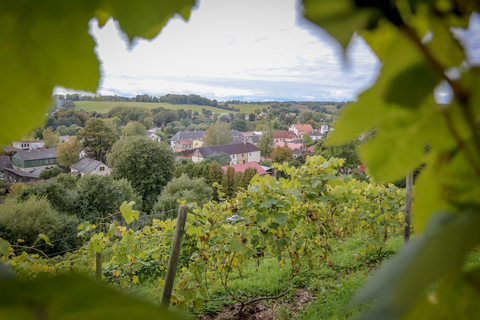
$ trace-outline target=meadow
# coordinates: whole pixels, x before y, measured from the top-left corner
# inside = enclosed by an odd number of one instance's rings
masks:
[[[219,108],[209,106],[195,105],[181,105],[166,103],[158,103],[136,102],[113,102],[91,101],[75,101],[76,110],[93,111],[100,113],[106,113],[112,108],[117,106],[140,107],[151,109],[162,107],[166,109],[178,110],[180,109],[196,111],[201,113],[202,109],[206,109],[211,111],[214,113],[238,113],[235,112]],[[249,113],[253,112],[256,108],[264,108],[264,105],[235,105],[234,104],[235,108],[239,108],[241,113]]]

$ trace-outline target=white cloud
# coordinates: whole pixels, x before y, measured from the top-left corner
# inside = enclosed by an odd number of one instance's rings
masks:
[[[350,68],[344,68],[341,53],[328,35],[317,28],[312,29],[299,13],[298,3],[293,0],[203,0],[193,12],[188,23],[179,18],[172,19],[159,35],[151,41],[135,40],[130,51],[123,35],[115,22],[110,20],[101,30],[93,19],[89,28],[98,45],[96,51],[102,63],[102,79],[99,93],[133,95],[146,93],[156,95],[171,93],[192,93],[222,100],[233,99],[263,100],[268,99],[291,100],[320,100],[324,99],[345,100],[354,98],[357,93],[369,85],[375,77],[380,64],[361,39],[357,37],[350,49]]]

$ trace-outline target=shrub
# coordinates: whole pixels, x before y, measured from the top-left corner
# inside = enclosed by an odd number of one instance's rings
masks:
[[[77,227],[80,222],[75,216],[70,216],[59,213],[53,209],[47,199],[32,196],[23,202],[19,202],[14,199],[8,199],[4,204],[0,206],[0,233],[4,239],[15,245],[20,238],[24,241],[24,245],[30,246],[36,241],[39,234],[43,233],[52,241],[74,235],[77,231]],[[53,247],[46,245],[39,246],[38,248],[48,254],[60,252],[77,248],[82,243],[79,238],[73,237],[65,240],[55,242]],[[41,239],[38,244],[43,243]]]
[[[196,202],[198,205],[202,205],[213,199],[213,189],[209,186],[208,186],[203,178],[191,178],[184,174],[179,178],[175,178],[167,184],[155,203],[154,210],[156,213],[163,212],[179,208],[179,204],[176,200],[184,200],[188,203]],[[165,218],[176,217],[176,210],[165,215]]]

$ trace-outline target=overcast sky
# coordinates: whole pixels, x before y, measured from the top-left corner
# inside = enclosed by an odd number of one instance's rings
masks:
[[[90,31],[97,43],[96,51],[101,63],[102,79],[98,93],[134,96],[138,94],[163,95],[168,93],[187,94],[198,94],[212,99],[223,100],[237,99],[244,100],[327,100],[342,101],[354,99],[358,93],[369,86],[376,77],[380,67],[379,62],[361,38],[355,38],[349,49],[349,66],[344,66],[341,50],[328,34],[307,22],[302,16],[299,2],[294,0],[201,0],[192,12],[188,23],[179,17],[173,18],[156,38],[150,41],[144,40],[135,41],[129,48],[125,37],[114,21],[110,20],[102,29],[94,19],[91,23]]]

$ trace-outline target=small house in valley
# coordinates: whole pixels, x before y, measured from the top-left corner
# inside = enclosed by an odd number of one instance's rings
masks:
[[[5,168],[4,173],[4,178],[9,181],[14,183],[17,182],[27,183],[34,182],[38,182],[44,180],[39,177],[39,175],[42,170],[34,170],[31,172],[18,170],[16,169]]]
[[[314,131],[313,127],[309,124],[293,124],[288,130],[293,132],[300,138],[305,134]]]
[[[78,174],[80,177],[86,174],[103,175],[109,175],[111,172],[111,168],[102,162],[97,160],[86,157],[84,157],[74,164],[71,168],[72,173]]]
[[[14,169],[22,171],[31,171],[35,169],[46,169],[58,166],[56,152],[58,148],[53,148],[49,149],[27,150],[20,150],[13,155],[11,160],[13,165]]]
[[[230,157],[230,164],[234,164],[252,162],[258,162],[261,160],[260,149],[256,146],[250,143],[245,142],[233,143],[232,144],[198,148],[192,155],[192,162],[199,162],[209,156],[216,154],[223,153],[227,153]]]

